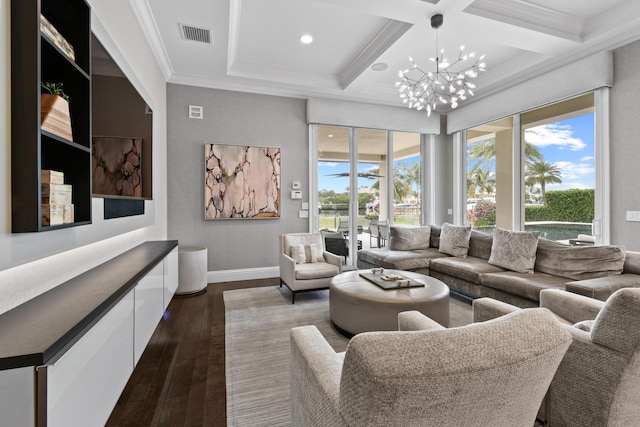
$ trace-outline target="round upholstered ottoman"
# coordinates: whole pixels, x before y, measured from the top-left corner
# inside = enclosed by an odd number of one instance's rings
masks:
[[[401,288],[390,290],[385,290],[364,278],[360,276],[360,272],[369,272],[370,270],[355,270],[336,275],[332,280],[330,286],[330,318],[333,323],[341,332],[351,335],[368,331],[398,330],[398,313],[405,311],[417,310],[444,326],[449,326],[449,288],[439,280],[425,275],[406,271],[384,270],[385,275],[395,274],[424,283],[424,287]]]

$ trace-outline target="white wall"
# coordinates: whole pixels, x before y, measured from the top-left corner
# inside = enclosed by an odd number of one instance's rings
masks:
[[[167,223],[166,146],[166,87],[165,80],[154,58],[132,10],[128,0],[89,0],[92,10],[93,29],[99,39],[154,111],[154,135],[153,166],[154,200],[146,203],[146,213],[142,216],[103,221],[103,199],[93,199],[93,224],[42,233],[11,234],[11,162],[10,97],[0,97],[0,314],[115,256],[147,240],[158,240],[166,238]],[[5,95],[11,93],[10,69],[10,0],[0,0],[0,88]]]
[[[611,204],[611,242],[615,244],[624,245],[626,249],[640,251],[640,222],[627,222],[625,216],[626,211],[640,211],[640,191],[637,186],[640,181],[640,72],[640,42],[635,42],[614,51],[614,82],[611,92],[610,127],[611,179],[610,184]]]

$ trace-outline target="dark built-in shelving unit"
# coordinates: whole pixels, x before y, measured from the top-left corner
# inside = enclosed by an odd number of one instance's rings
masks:
[[[91,223],[91,42],[90,9],[85,0],[22,0],[11,2],[11,50],[12,160],[12,232],[36,232],[58,229]],[[54,170],[63,172],[65,183],[73,186],[72,201],[74,205],[74,222],[69,224],[46,226],[42,224],[41,199],[41,170]],[[62,83],[64,92],[71,98],[69,104],[73,137],[72,141],[40,129],[40,82]],[[59,47],[40,31],[41,13],[74,48],[75,60],[70,58]]]

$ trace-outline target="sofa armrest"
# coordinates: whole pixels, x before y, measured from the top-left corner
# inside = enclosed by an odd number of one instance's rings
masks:
[[[473,323],[482,322],[494,319],[499,317],[522,309],[518,307],[501,301],[490,298],[484,297],[473,300],[472,306],[473,316]]]
[[[325,261],[330,264],[338,266],[341,273],[342,263],[342,257],[338,255],[326,251],[323,253]]]
[[[293,286],[295,273],[295,260],[286,254],[280,253],[279,258],[279,263],[280,277],[288,286]]]
[[[398,327],[400,331],[409,331],[432,330],[436,330],[447,329],[437,322],[426,316],[422,313],[418,311],[406,311],[398,314]]]
[[[336,426],[344,424],[339,412],[340,380],[344,358],[334,351],[315,326],[303,326],[291,329],[290,333],[291,349],[291,395],[292,425],[319,425]]]
[[[545,289],[540,292],[540,306],[549,309],[555,314],[571,323],[575,323],[585,320],[591,320],[595,319],[600,310],[604,306],[604,302],[595,299],[565,291],[556,289]]]

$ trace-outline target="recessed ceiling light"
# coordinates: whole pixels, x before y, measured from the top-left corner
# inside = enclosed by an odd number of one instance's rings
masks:
[[[313,38],[311,35],[307,34],[303,34],[300,38],[300,42],[304,44],[309,44],[313,42]]]
[[[388,67],[389,66],[385,63],[379,62],[381,63],[376,63],[371,66],[371,69],[375,71],[383,71],[387,69]]]
[[[329,134],[328,137],[331,138],[335,135],[332,134]]]

